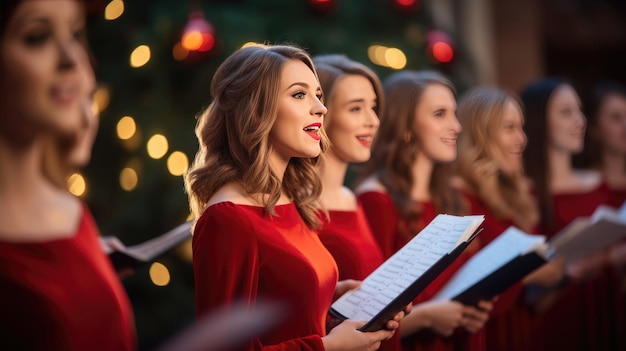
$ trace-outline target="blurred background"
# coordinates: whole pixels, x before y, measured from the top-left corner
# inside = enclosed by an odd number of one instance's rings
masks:
[[[189,213],[182,175],[196,153],[195,116],[210,102],[209,87],[214,70],[232,52],[249,42],[294,43],[304,48],[311,54],[342,53],[371,67],[383,78],[396,69],[436,69],[450,77],[461,93],[469,87],[479,84],[496,85],[516,93],[533,80],[546,75],[564,76],[571,80],[582,96],[595,81],[610,79],[626,83],[626,2],[620,0],[212,0],[86,0],[90,14],[88,28],[100,87],[95,95],[102,116],[90,166],[70,178],[71,191],[88,202],[104,235],[115,235],[127,245],[137,244],[167,231],[188,219]],[[150,350],[194,321],[194,294],[190,241],[138,268],[134,275],[123,280],[134,307],[140,350]]]

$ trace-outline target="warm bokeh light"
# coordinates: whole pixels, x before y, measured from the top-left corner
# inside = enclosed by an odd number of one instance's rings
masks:
[[[188,157],[183,152],[179,151],[175,151],[168,157],[167,162],[167,166],[168,170],[172,175],[176,176],[180,176],[184,174],[187,169],[189,164]]]
[[[197,50],[201,47],[203,42],[203,38],[202,33],[201,33],[197,31],[192,31],[184,34],[181,40],[181,44],[183,48],[190,51]]]
[[[103,85],[99,85],[95,91],[93,95],[93,99],[95,104],[97,105],[97,109],[98,113],[100,113],[108,108],[110,101],[110,92],[108,87]]]
[[[181,43],[179,42],[177,43],[176,43],[172,50],[172,55],[177,61],[181,61],[188,57],[189,53],[189,51],[183,47]]]
[[[432,54],[434,58],[438,61],[443,63],[450,62],[454,55],[452,47],[448,44],[444,42],[438,42],[432,45]]]
[[[169,284],[170,280],[170,273],[167,267],[161,263],[157,262],[153,262],[149,270],[149,275],[151,280],[154,285],[159,286],[165,286]]]
[[[398,4],[403,6],[407,6],[407,7],[415,5],[417,0],[395,0]]]
[[[371,61],[375,64],[380,66],[389,67],[393,69],[402,69],[406,66],[407,60],[405,54],[400,49],[394,48],[389,48],[384,46],[378,45],[371,45],[368,49],[368,56]]]
[[[126,191],[131,191],[135,189],[138,183],[138,174],[134,169],[130,167],[125,167],[120,173],[119,180],[121,188]]]
[[[120,17],[124,12],[124,2],[121,0],[112,0],[106,7],[104,13],[104,18],[107,20],[114,20]]]
[[[163,157],[167,152],[169,147],[167,138],[160,134],[154,134],[148,141],[146,146],[148,154],[151,158],[155,159],[159,159]]]
[[[134,120],[131,116],[123,116],[118,122],[116,128],[118,138],[122,140],[127,140],[131,138],[136,134],[137,128],[136,124]]]
[[[390,68],[398,70],[402,69],[406,66],[407,60],[405,55],[400,49],[394,48],[389,48],[385,53],[385,57],[386,63]]]
[[[69,177],[67,181],[69,192],[76,196],[84,196],[86,192],[86,182],[83,176],[79,173],[72,173]]]
[[[150,47],[146,45],[141,45],[134,49],[130,56],[130,63],[131,67],[136,68],[144,66],[151,59],[151,54]]]

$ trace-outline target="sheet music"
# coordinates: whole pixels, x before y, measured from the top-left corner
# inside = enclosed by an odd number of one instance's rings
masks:
[[[528,234],[514,227],[510,227],[471,258],[436,295],[434,299],[440,300],[453,298],[466,290],[511,260],[520,255],[527,252],[532,248],[540,244],[545,242],[545,236]]]
[[[369,320],[373,317],[405,290],[442,257],[452,251],[463,238],[472,233],[483,220],[483,216],[469,216],[463,217],[440,214],[415,237],[386,261],[364,280],[358,289],[339,298],[331,307],[349,319],[362,320]]]

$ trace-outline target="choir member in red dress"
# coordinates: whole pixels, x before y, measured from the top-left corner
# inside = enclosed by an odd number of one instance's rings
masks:
[[[366,165],[363,175],[364,179],[358,186],[356,191],[365,211],[373,233],[382,248],[385,257],[389,257],[404,245],[439,213],[464,214],[460,195],[450,184],[451,164],[457,157],[456,141],[461,130],[456,114],[455,89],[449,80],[435,72],[402,71],[390,75],[383,84],[386,101],[379,132],[374,142],[371,159]],[[403,337],[403,348],[407,350],[444,350],[463,349],[468,350],[483,349],[483,328],[492,306],[491,302],[483,301],[480,309],[463,305],[454,301],[429,301],[470,255],[475,248],[471,246],[421,294],[414,301],[413,311],[402,321],[400,331]]]
[[[383,107],[384,97],[379,79],[371,69],[342,55],[321,55],[313,58],[324,95],[324,102],[328,110],[324,120],[324,129],[329,138],[331,146],[325,154],[325,161],[321,169],[322,189],[320,204],[327,213],[320,211],[320,215],[323,225],[319,232],[322,242],[333,256],[338,266],[339,280],[351,279],[362,280],[384,262],[383,255],[370,229],[363,210],[351,189],[344,185],[350,163],[362,163],[370,159],[371,145],[380,124],[378,115]]]
[[[587,167],[599,170],[603,173],[606,181],[612,193],[612,205],[619,208],[626,200],[626,85],[616,82],[598,82],[593,88],[589,99],[586,105],[589,127],[584,153]]]
[[[541,217],[540,232],[550,237],[579,216],[590,216],[598,205],[609,203],[609,190],[600,172],[576,169],[572,165],[572,157],[583,150],[586,120],[581,110],[580,98],[572,85],[561,79],[547,78],[532,83],[522,92],[521,97],[525,109],[526,127],[528,143],[524,158],[524,166],[538,197]],[[565,266],[564,282],[573,280],[573,284],[558,284],[558,294],[549,294],[552,304],[544,304],[546,297],[538,301],[544,305],[536,330],[538,343],[536,349],[603,350],[607,341],[603,336],[602,319],[602,310],[596,300],[602,299],[607,289],[601,270],[607,257],[604,252],[590,253],[589,257]]]
[[[67,192],[65,180],[74,166],[81,166],[88,161],[97,123],[90,106],[90,96],[95,81],[85,42],[85,13],[82,2],[73,0],[53,1],[1,1],[0,83],[0,267],[0,309],[3,315],[0,324],[0,350],[135,350],[136,342],[131,306],[124,290],[108,258],[101,249],[98,229],[85,203]]]
[[[357,330],[365,321],[346,320],[326,334],[327,312],[334,298],[355,286],[351,281],[337,283],[337,266],[315,231],[319,224],[317,211],[321,185],[319,164],[329,143],[322,127],[327,108],[321,102],[322,92],[313,63],[306,52],[294,46],[280,45],[254,45],[240,49],[227,58],[215,73],[211,85],[212,102],[200,116],[196,130],[200,148],[185,180],[192,210],[197,219],[193,233],[193,253],[196,288],[196,308],[199,316],[239,301],[249,304],[251,309],[259,299],[288,303],[295,314],[288,324],[257,337],[249,343],[247,349],[290,350],[322,350],[377,349],[382,341],[391,338],[402,317],[402,312],[382,330],[365,334]]]
[[[323,226],[319,231],[320,239],[336,261],[339,273],[339,280],[353,279],[361,281],[383,263],[383,254],[372,233],[362,208],[351,189],[344,185],[350,163],[362,163],[370,159],[371,145],[380,124],[378,115],[383,108],[384,96],[380,80],[374,72],[364,65],[338,54],[316,56],[313,59],[324,95],[324,101],[328,109],[324,122],[324,129],[329,138],[331,145],[325,155],[325,161],[321,170],[323,188],[320,198],[322,209],[319,213]],[[396,350],[400,348],[400,334],[396,333],[392,339],[382,343],[381,350]]]
[[[611,192],[611,205],[617,209],[626,202],[626,86],[616,81],[603,81],[595,84],[585,105],[589,124],[583,159],[585,167],[600,170],[603,174]],[[609,276],[613,283],[612,293],[614,297],[606,300],[612,303],[608,307],[610,313],[614,313],[609,320],[608,327],[610,331],[609,338],[615,338],[615,349],[626,349],[626,283],[626,241],[623,240],[612,248],[609,258],[612,265]]]
[[[477,239],[483,247],[496,238],[510,226],[514,226],[528,233],[537,233],[538,229],[539,213],[537,203],[532,193],[529,180],[524,174],[522,157],[527,141],[526,135],[523,129],[524,119],[519,100],[514,96],[501,89],[486,87],[476,87],[465,93],[460,100],[458,114],[463,130],[459,138],[459,147],[462,151],[459,155],[456,166],[455,186],[463,193],[469,205],[469,214],[484,214],[483,231]],[[530,284],[549,286],[557,282],[562,277],[562,269],[560,263],[556,262],[545,265],[499,296],[486,327],[487,350],[532,350],[535,346],[532,337],[534,314],[525,301],[523,290],[525,285]]]

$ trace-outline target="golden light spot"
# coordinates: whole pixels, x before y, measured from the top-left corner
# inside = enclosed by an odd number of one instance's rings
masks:
[[[123,116],[118,122],[116,128],[118,138],[122,140],[127,140],[131,138],[135,135],[137,129],[136,124],[134,120],[131,116]]]
[[[72,173],[69,177],[67,182],[69,191],[71,193],[76,196],[83,196],[86,192],[86,182],[83,176],[79,173]]]
[[[125,191],[131,191],[135,189],[138,183],[138,175],[136,171],[132,168],[126,166],[120,173],[119,179],[120,185]]]
[[[167,166],[168,170],[172,175],[176,176],[180,176],[184,174],[188,167],[189,163],[187,156],[183,152],[175,151],[168,157],[167,162]]]
[[[112,0],[106,7],[104,13],[104,18],[107,20],[114,20],[118,18],[123,14],[124,10],[124,2],[121,0]]]
[[[94,103],[97,106],[97,110],[96,110],[98,114],[105,110],[108,106],[110,102],[110,94],[108,86],[101,85],[100,84],[94,93],[93,97]]]
[[[169,284],[170,280],[170,272],[166,266],[158,262],[153,262],[149,270],[150,280],[151,278],[152,283],[158,286],[165,286]]]
[[[130,66],[136,68],[141,67],[145,65],[151,59],[151,54],[150,47],[146,45],[141,45],[134,49],[130,56]]]
[[[389,48],[385,53],[385,59],[387,64],[390,68],[398,70],[402,69],[406,66],[407,60],[405,55],[400,49],[394,48]]]
[[[160,134],[155,134],[148,140],[147,145],[147,149],[148,155],[154,159],[159,159],[163,157],[167,152],[169,147],[168,142],[166,137]]]

